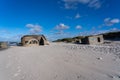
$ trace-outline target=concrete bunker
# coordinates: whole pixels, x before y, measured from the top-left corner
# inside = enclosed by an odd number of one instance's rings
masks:
[[[97,44],[103,44],[104,42],[104,40],[103,35],[95,35],[91,36],[88,36],[81,39],[81,43],[84,44],[94,44],[92,45]]]
[[[21,38],[21,42],[23,46],[33,46],[33,45],[37,46],[44,45],[48,45],[48,42],[44,35],[26,35]]]
[[[6,42],[0,42],[0,49],[4,49],[8,48],[8,43]]]

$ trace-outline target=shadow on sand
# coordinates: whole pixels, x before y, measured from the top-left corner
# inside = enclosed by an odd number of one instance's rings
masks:
[[[0,51],[3,51],[9,49],[10,47],[6,48],[0,48]]]

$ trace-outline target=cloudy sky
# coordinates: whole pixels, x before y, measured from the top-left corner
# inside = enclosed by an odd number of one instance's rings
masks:
[[[54,40],[60,38],[67,37],[71,37],[79,35],[83,35],[96,34],[105,32],[109,31],[113,31],[120,30],[120,4],[119,6],[120,0],[0,0],[0,41],[19,41],[21,36],[28,34],[43,34],[50,40]]]

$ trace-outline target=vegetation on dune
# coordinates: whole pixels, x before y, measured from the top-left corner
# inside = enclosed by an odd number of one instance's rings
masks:
[[[113,40],[117,39],[120,40],[120,31],[118,32],[112,32],[104,33],[103,35],[105,39],[109,40]]]
[[[62,38],[64,39],[59,39],[52,42],[72,42],[72,38]]]
[[[59,39],[52,42],[68,42],[66,43],[77,42],[75,41],[84,37],[85,36],[78,36],[71,38],[67,38]]]

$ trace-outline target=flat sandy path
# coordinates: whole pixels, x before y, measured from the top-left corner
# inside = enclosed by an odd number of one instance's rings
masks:
[[[120,59],[118,58],[113,54],[104,53],[99,51],[97,52],[93,50],[89,49],[78,49],[78,45],[76,48],[75,46],[77,45],[73,44],[55,43],[51,43],[51,44],[47,46],[33,47],[12,47],[6,50],[2,51],[0,51],[0,80],[120,80]]]

